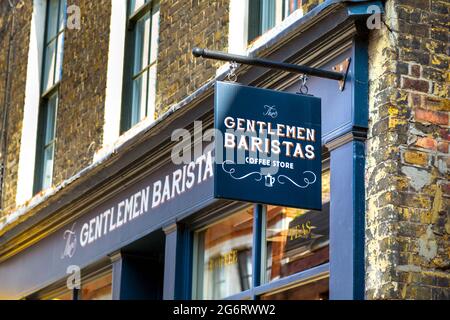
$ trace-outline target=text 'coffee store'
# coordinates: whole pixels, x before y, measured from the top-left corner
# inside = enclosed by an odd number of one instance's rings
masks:
[[[314,10],[280,34],[265,48],[256,49],[253,56],[261,56],[258,50],[264,53],[264,59],[253,59],[200,49],[193,50],[197,59],[217,59],[240,63],[235,82],[226,70],[156,121],[153,126],[119,148],[115,154],[62,190],[57,198],[18,228],[32,230],[17,237],[14,230],[5,236],[17,238],[17,246],[2,254],[0,265],[1,298],[32,299],[363,299],[364,295],[364,156],[367,121],[367,40],[360,14],[366,8],[342,6],[332,12]],[[309,75],[308,81],[300,81],[302,72]]]

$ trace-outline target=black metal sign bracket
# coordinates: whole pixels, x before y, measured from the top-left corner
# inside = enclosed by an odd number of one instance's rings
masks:
[[[209,59],[232,62],[266,68],[279,70],[293,73],[302,74],[339,81],[339,88],[342,92],[345,87],[345,83],[350,65],[350,57],[343,62],[332,69],[335,71],[331,71],[305,66],[273,61],[271,60],[259,58],[253,58],[245,56],[204,49],[196,47],[192,52],[195,57],[201,57]]]

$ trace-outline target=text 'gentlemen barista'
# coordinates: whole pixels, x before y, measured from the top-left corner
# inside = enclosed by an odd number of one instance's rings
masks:
[[[151,210],[170,201],[199,184],[213,177],[213,164],[214,158],[211,151],[210,151],[191,162],[167,175],[162,179],[150,183],[146,186],[132,194],[105,211],[100,213],[82,225],[80,233],[80,243],[82,247],[88,245],[105,236],[109,233],[136,219],[143,214],[150,213]]]
[[[279,155],[280,153],[287,157],[291,157],[311,160],[315,159],[315,150],[313,145],[307,142],[316,142],[316,130],[314,129],[282,124],[273,124],[270,122],[251,120],[231,117],[224,118],[224,126],[228,129],[224,136],[224,147],[228,149],[235,149],[263,153],[269,155]],[[294,142],[285,139],[295,140]]]

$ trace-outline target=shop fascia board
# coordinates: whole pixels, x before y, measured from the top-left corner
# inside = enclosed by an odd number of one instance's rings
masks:
[[[225,79],[228,70],[223,70],[214,79],[206,83],[192,94],[173,106],[159,118],[136,134],[111,150],[100,159],[54,189],[54,192],[39,199],[34,199],[33,204],[12,213],[17,221],[2,226],[0,232],[0,262],[21,251],[86,213],[90,209],[121,191],[118,186],[129,185],[130,181],[143,177],[156,168],[148,165],[155,163],[153,154],[157,150],[159,155],[167,155],[167,143],[165,148],[163,143],[170,142],[172,129],[188,127],[196,120],[211,112],[213,103],[214,85],[216,81]],[[252,48],[247,54],[264,57],[275,56],[278,49],[291,43],[294,38],[302,37],[302,47],[298,47],[293,52],[299,55],[290,62],[307,61],[305,53],[301,51],[308,47],[316,50],[330,50],[324,44],[336,42],[332,35],[338,34],[339,28],[345,27],[353,35],[358,31],[353,27],[356,20],[362,19],[368,15],[366,8],[374,4],[382,5],[380,1],[355,0],[351,1],[333,0],[324,2],[272,37]],[[292,76],[269,70],[244,66],[239,71],[243,83],[265,87],[270,86],[286,77]],[[324,35],[321,39],[317,39],[318,34]],[[317,61],[310,66],[321,63]],[[294,77],[289,81],[295,81]],[[278,89],[284,89],[281,85]]]

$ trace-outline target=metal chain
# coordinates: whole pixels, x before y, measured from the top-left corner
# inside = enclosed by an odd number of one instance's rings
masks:
[[[307,80],[308,80],[308,76],[306,74],[302,74],[300,77],[300,87],[297,93],[298,94],[300,94],[307,95],[309,90],[306,84]]]
[[[236,69],[238,68],[238,64],[234,61],[230,62],[230,68],[227,75],[227,80],[230,82],[236,82],[237,80]]]

